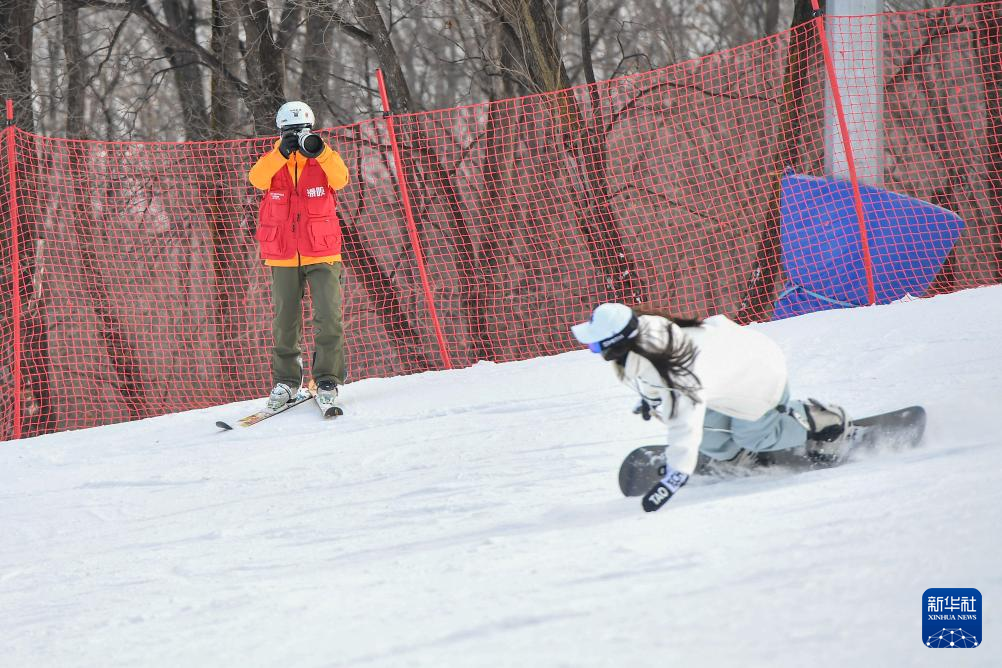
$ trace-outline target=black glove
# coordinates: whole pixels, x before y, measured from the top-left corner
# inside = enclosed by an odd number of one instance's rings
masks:
[[[634,408],[633,413],[641,416],[644,421],[649,421],[651,418],[651,413],[652,407],[647,400],[642,398]]]
[[[298,134],[294,131],[287,131],[283,133],[281,141],[278,147],[279,152],[287,159],[291,156],[291,154],[299,149],[299,139]]]
[[[301,152],[306,158],[316,158],[324,151],[325,144],[322,138],[318,135],[313,133],[308,129],[303,129],[298,136],[298,141]]]
[[[666,504],[689,479],[687,474],[677,471],[666,465],[666,469],[665,476],[650,490],[644,496],[642,502],[642,507],[645,512],[653,512],[658,510]]]

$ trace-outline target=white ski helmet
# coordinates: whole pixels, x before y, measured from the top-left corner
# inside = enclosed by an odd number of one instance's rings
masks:
[[[289,126],[308,125],[312,127],[315,121],[315,117],[312,110],[308,105],[301,101],[292,101],[284,104],[280,107],[276,115],[276,125],[280,130]]]
[[[593,352],[600,353],[628,339],[635,338],[638,334],[638,319],[632,308],[624,304],[618,303],[604,303],[595,308],[589,320],[571,327],[572,332],[579,342],[588,345]]]

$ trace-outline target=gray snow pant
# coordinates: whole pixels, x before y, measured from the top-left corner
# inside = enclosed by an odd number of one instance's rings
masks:
[[[776,410],[770,410],[758,420],[751,421],[738,419],[707,409],[704,424],[703,438],[700,447],[700,452],[715,460],[728,460],[737,456],[741,450],[756,452],[779,451],[804,445],[807,437],[807,430],[797,419],[787,413]],[[791,407],[803,414],[803,409],[800,401],[789,401],[789,389],[787,386],[778,405]]]
[[[345,379],[344,344],[342,312],[342,282],[343,270],[341,262],[311,264],[295,267],[271,267],[272,278],[273,328],[274,345],[271,363],[274,383],[285,383],[295,390],[303,380],[303,369],[301,353],[301,342],[303,331],[303,310],[302,303],[307,283],[310,287],[314,333],[314,353],[311,368],[313,379],[319,382],[330,379],[341,385]]]

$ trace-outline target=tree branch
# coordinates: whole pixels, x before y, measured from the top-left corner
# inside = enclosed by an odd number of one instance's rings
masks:
[[[162,23],[142,1],[131,0],[127,2],[113,2],[106,0],[78,0],[81,6],[131,13],[144,20],[154,32],[170,42],[180,47],[190,49],[199,55],[203,63],[219,72],[239,90],[241,94],[247,94],[249,90],[248,84],[234,74],[215,56],[203,47],[180,34],[173,28]]]

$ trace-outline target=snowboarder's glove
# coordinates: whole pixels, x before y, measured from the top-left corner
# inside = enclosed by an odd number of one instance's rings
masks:
[[[642,502],[642,506],[645,512],[653,512],[658,510],[665,505],[680,488],[685,485],[689,478],[689,475],[673,469],[666,464],[666,473],[660,482],[644,495]]]
[[[645,399],[641,398],[637,405],[633,408],[633,413],[641,416],[644,421],[649,421],[651,418],[652,405]]]
[[[302,154],[308,158],[316,158],[322,153],[326,145],[322,138],[307,128],[300,131],[298,138],[299,146]]]
[[[643,420],[648,421],[651,419],[653,413],[661,404],[660,398],[651,399],[646,397],[641,397],[638,403],[633,410],[633,413],[641,416]]]
[[[299,147],[299,137],[295,131],[287,131],[282,136],[278,149],[282,156],[288,159],[294,151],[297,151]]]

